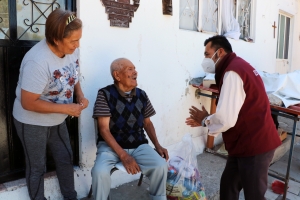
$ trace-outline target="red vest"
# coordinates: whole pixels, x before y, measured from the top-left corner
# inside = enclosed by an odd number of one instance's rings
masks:
[[[242,157],[258,155],[274,149],[281,144],[278,134],[271,115],[270,105],[265,90],[264,85],[261,78],[254,68],[248,63],[239,57],[235,57],[229,64],[221,78],[219,89],[221,94],[221,89],[223,82],[224,74],[229,71],[234,71],[240,76],[244,84],[244,88],[246,95],[245,101],[239,113],[237,121],[234,127],[231,128],[222,134],[226,149],[230,156]]]

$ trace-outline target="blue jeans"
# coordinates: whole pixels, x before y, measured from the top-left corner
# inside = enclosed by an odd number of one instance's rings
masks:
[[[135,159],[141,170],[143,174],[147,176],[150,180],[150,186],[149,190],[150,196],[152,200],[166,200],[166,190],[167,168],[167,163],[152,147],[147,144],[144,144],[135,149],[123,149]],[[110,171],[116,163],[120,162],[118,155],[104,142],[99,142],[97,146],[98,149],[96,159],[94,166],[92,170],[92,187],[94,198],[97,200],[107,200],[110,190],[111,182]]]

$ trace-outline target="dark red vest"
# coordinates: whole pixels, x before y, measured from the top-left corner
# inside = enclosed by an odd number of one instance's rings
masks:
[[[240,76],[243,81],[246,95],[245,101],[239,113],[237,122],[234,127],[231,128],[222,134],[226,149],[230,156],[243,157],[256,155],[267,152],[276,148],[281,144],[278,134],[271,115],[270,105],[265,90],[264,85],[261,78],[254,68],[248,63],[239,57],[235,57],[229,64],[222,76],[219,87],[220,93],[223,82],[224,74],[229,71],[234,71]]]

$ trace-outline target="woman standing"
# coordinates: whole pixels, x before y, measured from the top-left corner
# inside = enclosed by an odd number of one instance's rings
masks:
[[[46,23],[45,39],[36,44],[25,56],[21,64],[19,79],[16,91],[16,97],[13,110],[14,121],[18,135],[22,143],[26,159],[26,177],[29,195],[32,200],[44,200],[44,177],[46,161],[46,147],[50,148],[56,165],[56,170],[61,192],[65,200],[71,200],[76,199],[77,194],[74,188],[73,159],[71,146],[65,120],[68,115],[78,117],[83,109],[87,107],[89,103],[82,92],[79,80],[79,74],[78,53],[79,41],[82,35],[82,24],[81,20],[75,17],[73,13],[59,9],[57,9],[48,16]],[[77,104],[73,103],[73,95],[74,91],[77,97]]]

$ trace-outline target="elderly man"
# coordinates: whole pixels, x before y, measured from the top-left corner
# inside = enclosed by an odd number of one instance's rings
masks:
[[[94,196],[96,200],[106,200],[109,194],[111,182],[110,171],[117,162],[122,162],[128,174],[135,174],[141,172],[150,178],[150,186],[149,190],[151,199],[156,200],[166,200],[166,194],[167,163],[168,155],[167,150],[160,145],[157,139],[154,127],[150,119],[155,113],[150,101],[145,92],[137,87],[137,72],[132,62],[124,58],[120,58],[113,61],[110,68],[112,76],[114,80],[114,84],[110,85],[99,90],[97,98],[94,107],[93,117],[97,119],[99,132],[97,146],[98,149],[95,164],[92,170],[92,185]],[[155,147],[156,151],[148,145],[148,141],[144,133],[144,129]]]

